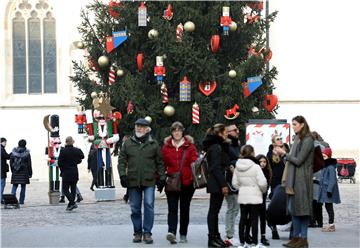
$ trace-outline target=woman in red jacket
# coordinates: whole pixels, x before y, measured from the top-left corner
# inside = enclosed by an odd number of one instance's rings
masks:
[[[174,122],[171,126],[171,136],[165,138],[162,150],[164,165],[168,176],[180,171],[181,185],[181,191],[177,192],[171,191],[166,191],[168,206],[168,233],[166,237],[171,244],[176,244],[176,237],[178,218],[178,211],[179,199],[180,201],[180,243],[186,243],[187,241],[186,236],[189,223],[190,202],[195,191],[192,182],[191,163],[197,160],[197,152],[193,142],[193,138],[188,135],[184,136],[184,127],[182,123],[178,122]]]

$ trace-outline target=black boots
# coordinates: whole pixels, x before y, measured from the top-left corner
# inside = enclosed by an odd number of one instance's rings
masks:
[[[261,235],[261,242],[260,240],[261,244],[263,244],[265,246],[269,246],[270,244],[266,238],[265,235]]]
[[[221,239],[220,234],[213,235],[209,234],[208,237],[208,247],[227,247],[226,243]]]
[[[83,199],[82,195],[81,194],[77,194],[77,197],[76,202],[78,202],[78,203],[82,201]]]
[[[64,196],[60,196],[59,203],[65,203],[65,197]]]

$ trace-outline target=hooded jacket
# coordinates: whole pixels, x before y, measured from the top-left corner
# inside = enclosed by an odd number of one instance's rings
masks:
[[[230,161],[228,156],[229,144],[224,141],[222,137],[215,135],[207,135],[203,143],[204,151],[208,152],[206,155],[209,167],[208,170],[207,193],[222,193],[222,188],[227,186],[225,175],[225,171],[226,167],[230,165]]]
[[[182,185],[187,186],[192,183],[192,177],[191,164],[197,160],[198,155],[195,147],[193,143],[193,138],[187,134],[184,138],[184,143],[178,148],[173,145],[172,138],[173,137],[169,136],[164,139],[164,144],[162,148],[162,152],[164,165],[165,169],[167,175],[172,175],[180,170],[182,161],[183,161],[181,172],[181,179]]]
[[[325,166],[321,171],[321,176],[319,184],[319,196],[318,201],[322,203],[333,203],[337,204],[341,202],[340,197],[338,185],[336,175],[336,168],[337,160],[332,158],[330,158],[325,160]],[[332,193],[332,197],[328,198],[327,193],[328,192]]]
[[[30,184],[29,178],[33,177],[32,176],[32,165],[31,160],[30,151],[24,147],[16,147],[18,148],[14,148],[11,154],[10,159],[10,165],[12,173],[11,180],[11,184]],[[21,166],[18,168],[14,168],[15,166],[14,162],[16,158],[21,158]]]
[[[267,189],[267,181],[261,168],[258,164],[254,162],[254,158],[248,157],[250,158],[244,158],[238,159],[232,181],[232,185],[239,191],[238,196],[238,204],[261,204],[263,201],[263,193],[265,193]]]

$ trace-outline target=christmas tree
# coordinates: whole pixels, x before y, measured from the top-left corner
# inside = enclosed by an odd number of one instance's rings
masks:
[[[277,12],[269,14],[266,18],[262,16],[263,2],[215,1],[206,2],[202,1],[171,1],[167,2],[157,1],[144,2],[130,1],[111,1],[107,4],[96,0],[81,11],[82,22],[78,29],[82,36],[82,40],[77,47],[86,49],[84,62],[73,62],[74,74],[71,79],[83,96],[77,100],[86,109],[92,109],[92,92],[104,92],[110,97],[111,105],[123,115],[119,125],[120,136],[131,133],[136,118],[151,117],[153,133],[160,142],[169,134],[169,128],[172,122],[180,121],[185,125],[187,133],[194,135],[197,145],[201,142],[207,128],[216,123],[236,124],[244,134],[244,124],[250,119],[272,119],[277,106],[276,96],[272,95],[273,85],[272,80],[276,77],[277,71],[275,67],[268,68],[268,62],[271,58],[271,50],[266,47],[266,30],[275,17]]]

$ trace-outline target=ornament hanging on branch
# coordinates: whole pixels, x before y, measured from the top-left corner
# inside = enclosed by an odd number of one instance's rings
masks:
[[[166,86],[165,83],[162,83],[160,90],[162,97],[162,103],[167,104],[169,102],[168,97],[168,91]]]
[[[98,63],[101,68],[103,68],[109,65],[109,60],[107,56],[103,55],[104,56],[100,56],[98,59]]]
[[[184,25],[184,30],[187,32],[191,32],[195,31],[195,24],[193,22],[189,21],[187,21]]]
[[[182,41],[182,37],[184,28],[182,24],[183,23],[181,23],[177,25],[176,32],[176,42],[180,42]]]
[[[278,102],[278,99],[276,95],[270,94],[271,95],[266,95],[264,100],[263,103],[264,108],[268,111],[271,112],[274,110]]]
[[[230,27],[229,27],[231,32],[235,32],[237,29],[237,23],[233,21],[232,21],[230,25]]]
[[[220,43],[220,36],[218,35],[212,35],[211,40],[211,50],[214,54],[215,53],[218,51]]]
[[[151,29],[148,33],[148,38],[151,39],[156,39],[158,37],[159,33],[156,29]]]
[[[85,44],[81,41],[78,41],[74,43],[76,47],[76,48],[80,49],[84,49],[85,48]]]
[[[147,120],[151,125],[152,120],[153,119],[149,116],[147,116],[143,119]]]
[[[98,65],[93,58],[88,58],[88,68],[89,68],[93,71],[98,71],[99,69]]]
[[[138,26],[143,26],[143,27],[147,26],[147,9],[144,2],[141,2],[141,3],[138,9]]]
[[[132,114],[134,111],[134,104],[133,104],[131,99],[128,103],[127,108],[127,112],[128,114]]]
[[[119,68],[116,70],[116,74],[119,78],[120,77],[124,76],[125,73],[123,69]]]
[[[154,68],[154,76],[156,76],[156,79],[158,83],[158,85],[162,84],[165,76],[166,76],[166,70],[164,66],[163,65],[163,56],[156,56],[156,66]]]
[[[111,85],[115,82],[115,76],[116,78],[115,71],[115,64],[111,65],[110,68],[108,78],[108,84]]]
[[[163,18],[166,20],[170,21],[173,17],[172,5],[170,4],[168,4],[168,6],[166,10],[164,10]]]
[[[252,1],[246,4],[251,8],[251,9],[261,11],[263,10],[263,0],[258,0],[260,1]]]
[[[122,3],[118,0],[110,0],[108,7],[108,11],[111,16],[116,19],[118,19],[120,16],[120,8],[122,7]]]
[[[106,49],[109,54],[113,49],[114,49],[121,45],[122,43],[126,41],[128,37],[127,36],[126,30],[121,30],[123,31],[112,32],[112,36],[107,36],[106,39]]]
[[[190,83],[185,75],[183,79],[180,83],[180,92],[179,97],[180,102],[192,101],[191,100],[191,81]]]
[[[256,89],[262,85],[262,80],[260,76],[254,76],[256,77],[251,77],[247,78],[247,82],[244,82],[243,85],[243,90],[245,97],[247,97],[253,93]]]
[[[210,81],[200,83],[199,85],[199,89],[204,95],[208,96],[212,94],[215,90],[217,86],[217,82],[215,80],[212,82],[208,82]]]
[[[228,35],[229,33],[230,25],[232,24],[232,20],[230,16],[230,7],[228,7],[224,6],[223,8],[222,6],[222,15],[220,19],[220,26],[223,27],[223,33],[224,35]]]
[[[238,104],[236,104],[231,108],[226,110],[226,115],[224,115],[225,118],[229,120],[233,120],[237,118],[239,115],[239,111],[238,113],[239,108]]]
[[[173,116],[175,113],[175,108],[173,106],[169,105],[167,105],[164,109],[164,114],[169,117]]]
[[[102,80],[98,77],[97,72],[91,71],[88,76],[89,80],[96,84],[96,85],[100,85],[101,81]]]
[[[200,112],[199,105],[195,102],[192,106],[192,124],[198,125],[200,123],[200,119],[199,116]]]
[[[143,68],[143,63],[144,57],[142,53],[138,53],[136,58],[138,71],[141,72]]]
[[[230,70],[228,74],[230,78],[235,78],[237,74],[236,71],[232,69],[233,70]]]

